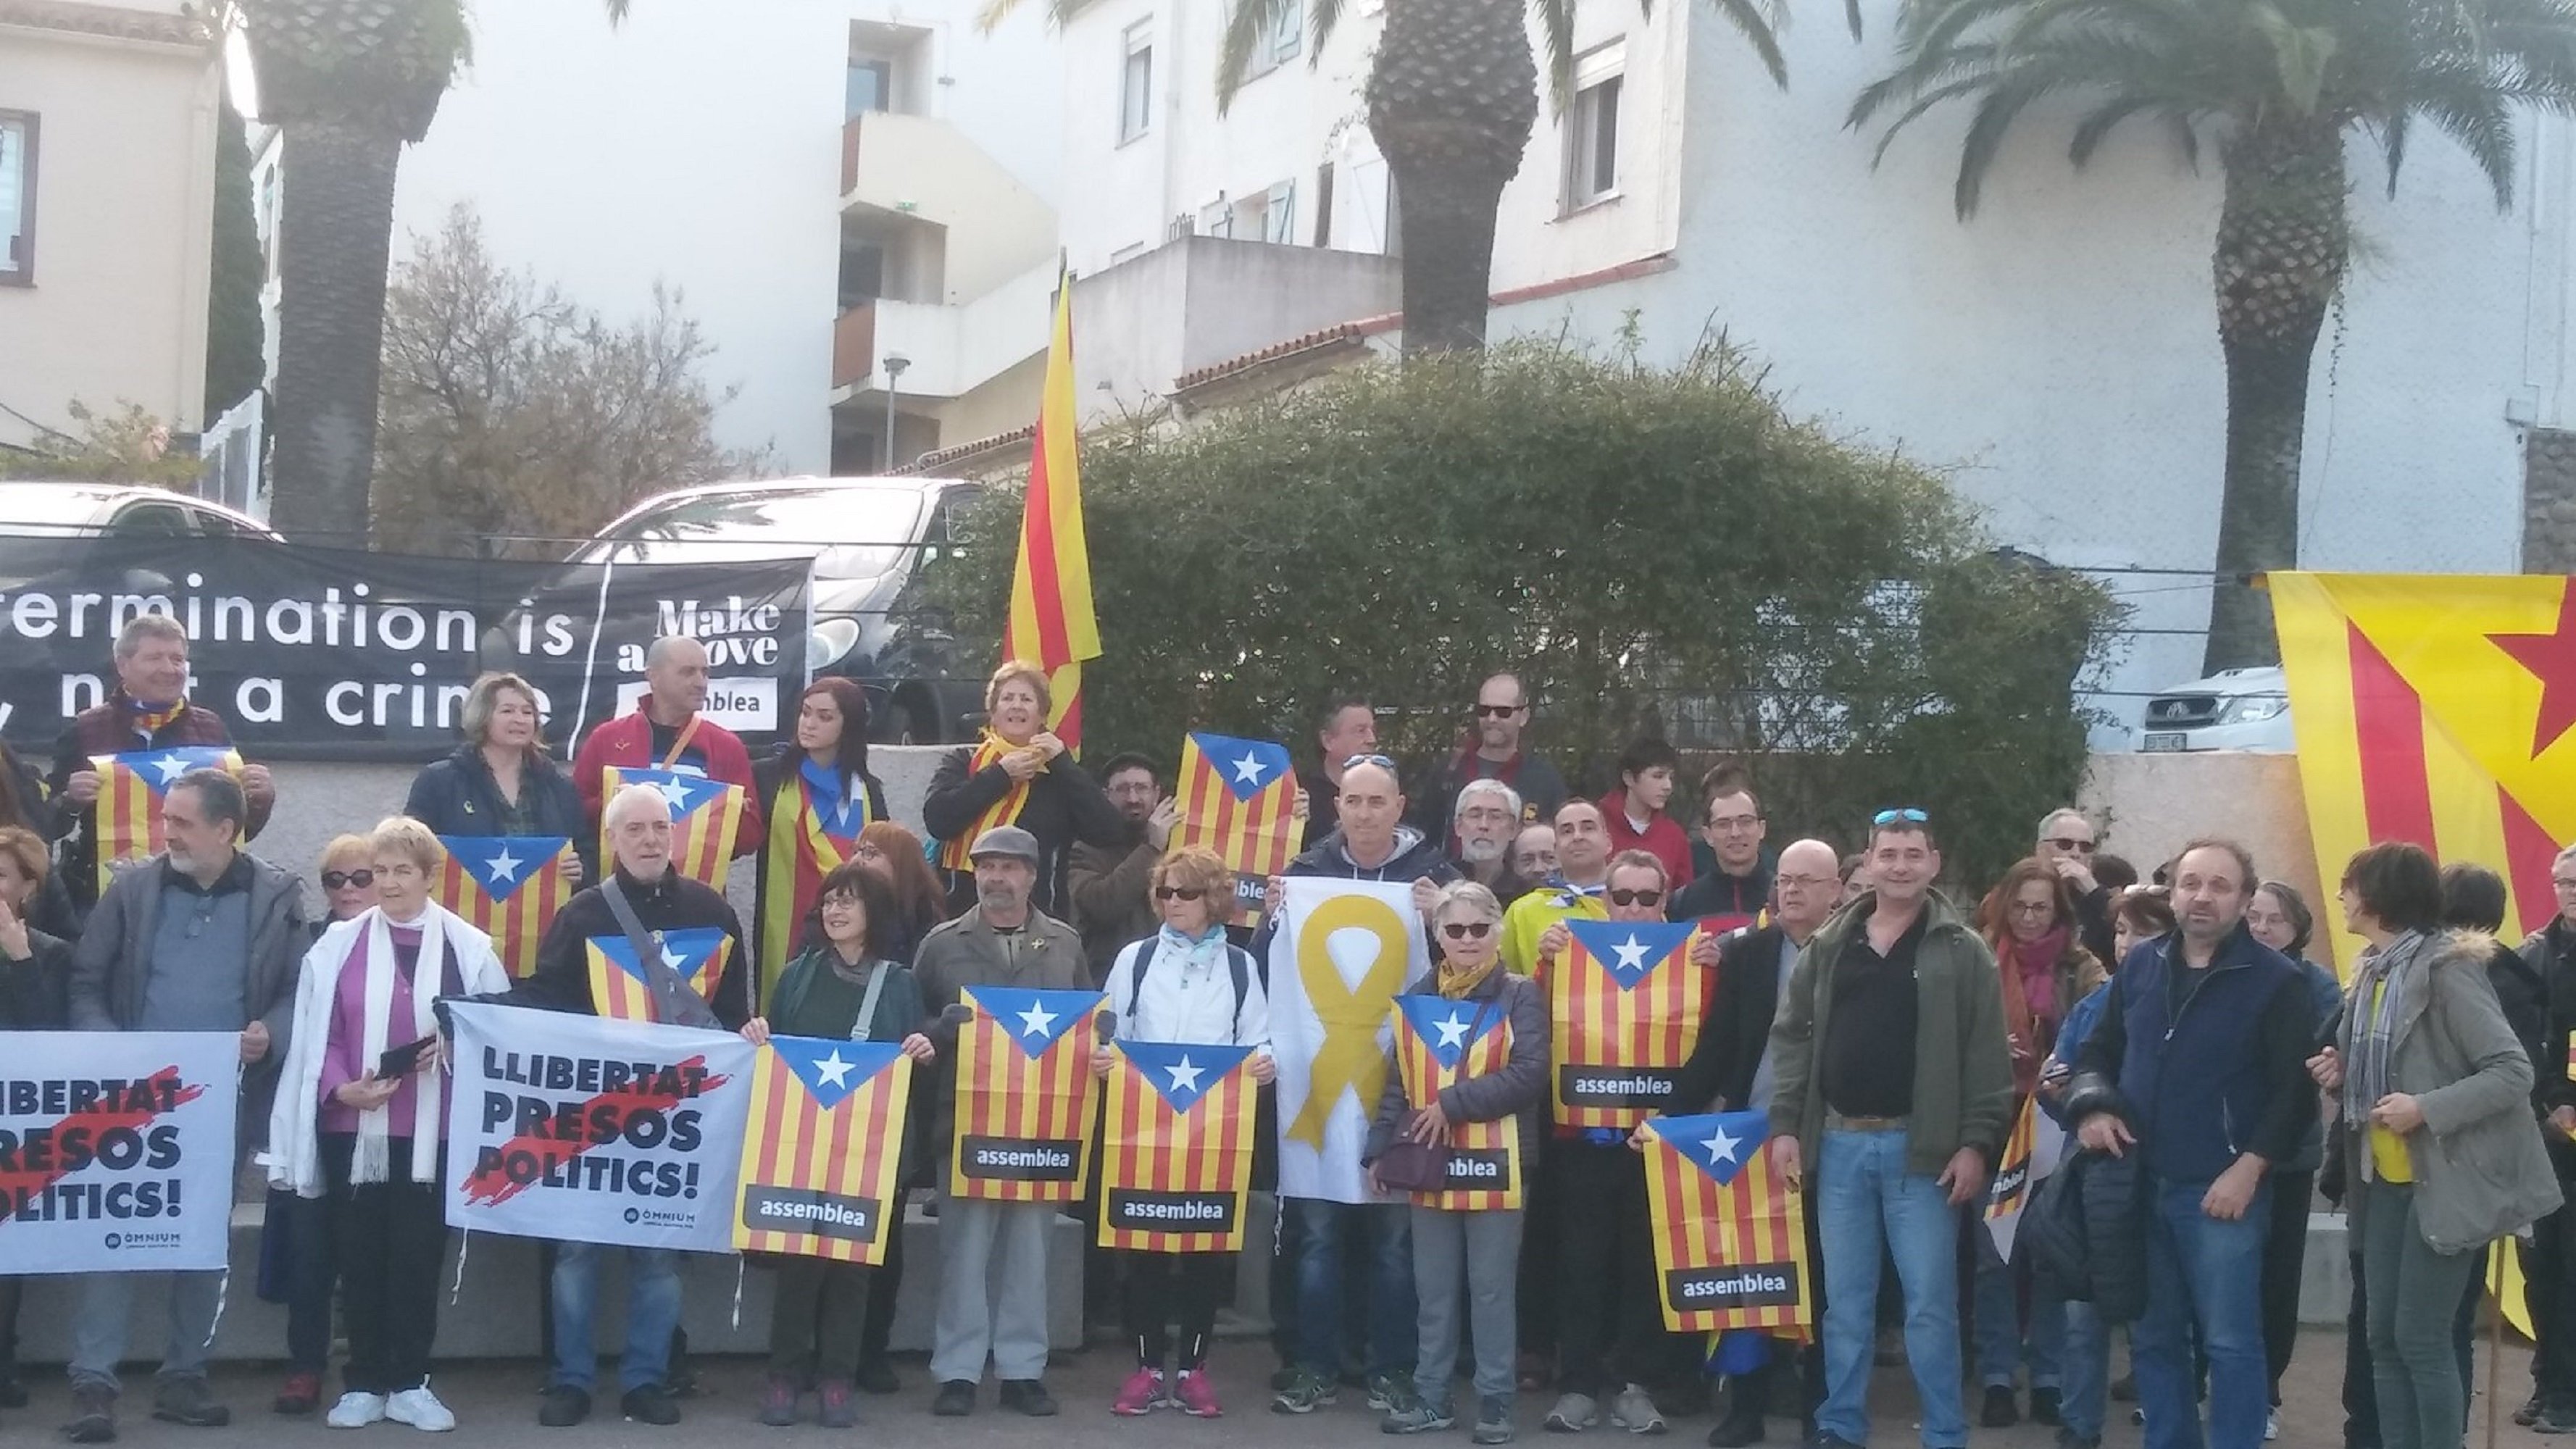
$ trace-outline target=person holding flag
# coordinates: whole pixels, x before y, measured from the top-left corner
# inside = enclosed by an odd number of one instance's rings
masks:
[[[62,865],[75,901],[86,911],[103,891],[98,866],[101,831],[96,809],[107,781],[96,763],[97,758],[153,750],[230,748],[231,732],[219,715],[187,698],[189,639],[183,626],[165,614],[136,614],[120,629],[112,653],[118,683],[103,702],[77,713],[58,739],[46,791],[58,804],[51,826],[57,838],[68,838]],[[240,841],[253,839],[267,823],[274,804],[274,782],[265,766],[247,763],[237,770],[246,810]]]
[[[563,837],[571,843],[563,869],[567,884],[577,889],[597,876],[595,840],[577,783],[549,755],[541,730],[541,712],[535,687],[517,674],[494,672],[476,678],[459,713],[463,742],[446,758],[423,767],[410,786],[403,813],[444,837]]]
[[[649,769],[698,776],[741,788],[744,794],[732,841],[719,847],[728,859],[754,853],[763,838],[763,818],[747,751],[738,736],[700,714],[708,694],[708,655],[702,642],[683,634],[656,638],[646,652],[646,691],[631,714],[603,721],[580,746],[571,772],[590,822],[601,822],[610,769]]]
[[[862,689],[848,678],[828,677],[814,680],[800,698],[793,742],[782,741],[772,755],[754,766],[754,795],[768,826],[757,870],[758,999],[767,1004],[787,964],[814,945],[814,915],[824,880],[856,857],[865,827],[887,817],[882,784],[868,771],[868,703]]]
[[[427,1386],[436,1323],[438,1274],[446,1238],[441,1191],[448,1088],[433,1006],[437,999],[507,991],[509,979],[486,935],[429,897],[441,850],[434,834],[419,821],[397,816],[380,823],[369,838],[378,904],[353,919],[334,923],[304,956],[295,1001],[295,1023],[269,1128],[268,1178],[305,1201],[328,1200],[350,1350],[344,1395],[325,1420],[333,1428],[358,1428],[387,1419],[432,1433],[454,1429],[456,1418]],[[384,1066],[407,1049],[409,1069],[385,1076]]]
[[[1363,1154],[1378,1189],[1387,1190],[1379,1166],[1399,1139],[1433,1150],[1456,1180],[1459,1160],[1495,1170],[1469,1187],[1414,1192],[1410,1212],[1418,1330],[1416,1396],[1390,1410],[1381,1427],[1402,1434],[1445,1430],[1456,1422],[1451,1404],[1463,1286],[1476,1358],[1472,1382],[1479,1399],[1472,1439],[1488,1446],[1512,1441],[1517,1345],[1517,1274],[1529,1169],[1535,1162],[1548,1078],[1549,1013],[1538,985],[1500,965],[1502,905],[1485,885],[1461,880],[1443,887],[1432,908],[1440,960],[1397,999],[1395,1054]]]
[[[942,843],[938,862],[948,873],[952,908],[963,910],[977,899],[971,844],[993,828],[1012,825],[1028,833],[1039,849],[1031,906],[1062,919],[1068,854],[1076,841],[1109,848],[1125,843],[1128,825],[1095,778],[1067,757],[1067,743],[1046,727],[1053,702],[1046,672],[1030,661],[1010,660],[990,677],[986,693],[987,725],[978,744],[959,748],[940,762],[923,805],[923,824]]]
[[[913,971],[888,957],[882,946],[897,917],[896,895],[890,880],[847,860],[820,882],[816,911],[823,942],[798,954],[778,980],[767,1014],[745,1023],[741,1035],[758,1046],[774,1034],[835,1040],[896,1042],[919,1069],[936,1060],[936,1046],[918,1029],[927,1015]],[[822,1427],[847,1429],[856,1423],[853,1393],[871,1295],[882,1287],[879,1268],[828,1259],[781,1259],[772,1311],[769,1373],[758,1416],[765,1426],[794,1425],[804,1383],[815,1383]],[[909,1113],[894,1129],[901,1142],[894,1181],[908,1181],[917,1147]],[[902,1237],[899,1223],[888,1237],[888,1249]]]
[[[73,946],[33,925],[26,913],[50,871],[49,854],[42,836],[22,826],[0,827],[0,1033],[61,1030],[66,1026]],[[0,1273],[0,1408],[23,1408],[29,1400],[18,1373],[17,1324],[24,1279]]]
[[[1149,892],[1163,923],[1156,934],[1128,945],[1115,960],[1104,982],[1119,1041],[1227,1045],[1253,1049],[1246,1069],[1255,1083],[1267,1085],[1274,1077],[1267,998],[1252,956],[1226,938],[1226,920],[1233,898],[1233,876],[1212,848],[1186,845],[1154,865]],[[1217,1418],[1223,1411],[1205,1370],[1217,1308],[1236,1278],[1238,1252],[1181,1253],[1122,1248],[1115,1251],[1123,1290],[1122,1326],[1137,1350],[1137,1365],[1111,1406],[1120,1416],[1139,1416],[1167,1403],[1193,1417]],[[1115,1065],[1114,1049],[1105,1040],[1094,1048],[1093,1074],[1106,1080]],[[1166,1379],[1165,1366],[1177,1348],[1176,1378]]]

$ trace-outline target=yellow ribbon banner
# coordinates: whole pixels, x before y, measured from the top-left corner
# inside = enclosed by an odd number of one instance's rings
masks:
[[[1427,943],[1408,883],[1294,877],[1287,882],[1278,929],[1272,940],[1270,970],[1273,1039],[1278,1069],[1281,1195],[1355,1203],[1374,1201],[1358,1156],[1385,1080],[1393,998],[1430,968]]]

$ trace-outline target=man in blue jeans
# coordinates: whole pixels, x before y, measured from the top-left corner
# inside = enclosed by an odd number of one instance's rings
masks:
[[[1817,1414],[1816,1449],[1856,1449],[1866,1443],[1881,1256],[1891,1253],[1904,1291],[1906,1354],[1921,1404],[1921,1440],[1927,1449],[1961,1449],[1968,1443],[1958,1326],[1958,1211],[1979,1199],[2006,1132],[2014,1089],[1999,975],[1990,950],[1931,887],[1941,861],[1926,813],[1909,806],[1876,815],[1867,852],[1872,889],[1816,932],[1792,969],[1769,1040],[1774,1066],[1772,1159],[1793,1188],[1812,1162],[1823,1270],[1825,1399]]]
[[[1274,1399],[1273,1412],[1303,1414],[1335,1402],[1344,1349],[1345,1253],[1368,1254],[1365,1365],[1369,1408],[1382,1413],[1408,1404],[1418,1338],[1408,1207],[1406,1203],[1352,1204],[1293,1197],[1282,1201],[1297,1248],[1296,1366]]]
[[[2148,1449],[2255,1449],[2261,1442],[2270,1398],[2261,1303],[2262,1262],[2269,1217],[2269,1167],[2293,1153],[2318,1106],[2304,1063],[2317,1034],[2307,989],[2294,962],[2253,940],[2242,919],[2257,878],[2250,854],[2233,842],[2204,838],[2187,845],[2170,872],[2177,931],[2134,948],[2111,983],[2100,1020],[2078,1055],[2066,1111],[2085,1147],[2117,1155],[2138,1150],[2147,1184],[2147,1303],[2130,1341]],[[2192,1358],[2194,1329],[2209,1366],[2208,1426],[2205,1440]]]

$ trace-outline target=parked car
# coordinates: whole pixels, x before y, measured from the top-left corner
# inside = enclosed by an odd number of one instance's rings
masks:
[[[16,535],[161,539],[256,537],[280,542],[278,535],[254,518],[217,504],[162,488],[128,484],[22,480],[0,482],[0,529]]]
[[[2142,723],[2141,749],[2152,753],[2230,749],[2269,752],[2292,752],[2295,744],[2283,671],[2277,666],[2229,669],[2161,692],[2149,699]]]
[[[808,663],[813,675],[844,675],[859,683],[869,696],[872,739],[897,743],[942,743],[967,737],[963,717],[982,708],[981,659],[960,664],[947,613],[923,602],[922,581],[958,544],[956,521],[982,490],[980,484],[953,479],[798,477],[701,485],[660,494],[608,524],[566,562],[576,564],[655,562],[694,563],[810,556],[814,569]]]

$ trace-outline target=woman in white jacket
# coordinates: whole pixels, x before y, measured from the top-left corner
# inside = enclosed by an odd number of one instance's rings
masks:
[[[284,1063],[270,1131],[271,1184],[306,1198],[327,1198],[336,1243],[350,1356],[344,1375],[347,1391],[325,1421],[334,1428],[358,1428],[388,1418],[434,1433],[454,1428],[454,1417],[426,1386],[436,1316],[437,1279],[445,1241],[441,1191],[447,1084],[445,1043],[438,1039],[433,1004],[439,998],[504,991],[510,982],[486,935],[429,898],[442,850],[434,834],[419,821],[398,817],[382,822],[369,838],[379,905],[327,929],[303,960],[290,1050]]]

